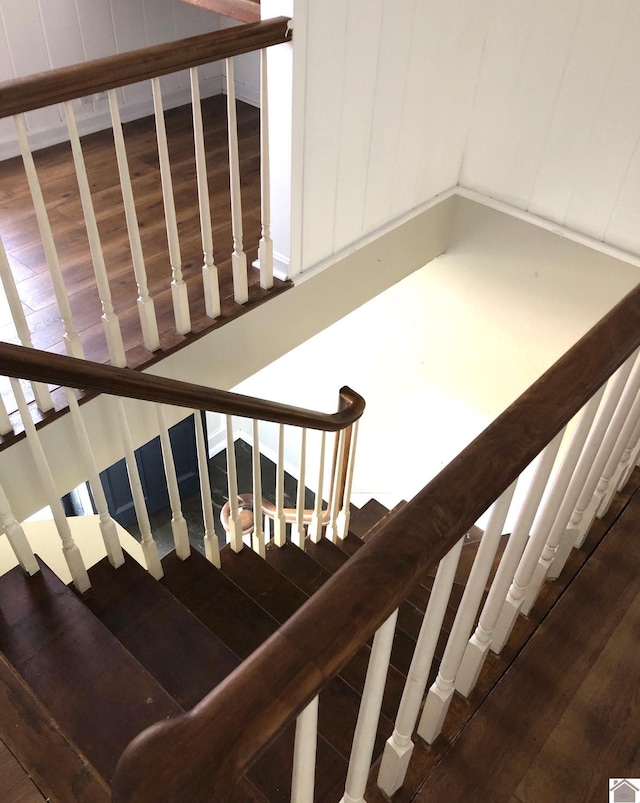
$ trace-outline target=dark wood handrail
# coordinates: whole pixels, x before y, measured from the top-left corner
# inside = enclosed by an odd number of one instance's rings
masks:
[[[119,803],[139,803],[165,799],[176,801],[228,801],[239,776],[279,731],[301,711],[406,597],[424,571],[436,564],[640,344],[640,284],[483,432],[410,502],[398,510],[376,534],[282,627],[194,709],[183,716],[156,725],[139,735],[129,746],[119,762],[113,784],[113,799]]]
[[[130,398],[162,403],[192,409],[198,409],[333,432],[346,428],[361,416],[365,407],[364,399],[349,387],[343,387],[339,392],[338,412],[329,414],[306,409],[139,372],[97,363],[6,343],[0,343],[0,373],[7,376]]]
[[[0,119],[9,116],[144,80],[289,41],[291,32],[288,26],[290,19],[284,16],[248,24],[183,39],[11,80],[0,84]]]

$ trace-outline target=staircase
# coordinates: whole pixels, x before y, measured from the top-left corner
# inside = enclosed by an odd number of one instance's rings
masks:
[[[29,578],[18,566],[0,579],[0,644],[4,658],[3,670],[13,678],[20,703],[3,701],[2,707],[35,708],[38,715],[22,716],[15,732],[10,724],[3,737],[46,798],[68,802],[108,800],[108,786],[121,753],[136,734],[153,723],[191,709],[286,621],[374,532],[390,512],[373,499],[360,509],[352,508],[351,530],[340,546],[329,541],[307,542],[306,552],[289,542],[281,548],[269,545],[265,561],[249,548],[235,554],[227,545],[221,552],[221,569],[217,569],[195,550],[184,562],[171,553],[163,559],[164,578],[158,583],[131,557],[116,571],[105,557],[89,570],[92,588],[82,596],[66,585],[40,560],[41,572]],[[341,797],[370,651],[366,644],[324,690],[320,708],[316,800],[335,801]],[[378,758],[392,729],[432,580],[428,575],[401,607],[374,753]],[[291,786],[291,756],[294,734],[293,724],[263,753],[245,775],[236,793],[239,801],[289,801]],[[45,748],[30,732],[45,720],[67,751],[63,764],[47,739]],[[456,611],[450,608],[446,621],[450,626]],[[2,723],[12,722],[3,712]]]

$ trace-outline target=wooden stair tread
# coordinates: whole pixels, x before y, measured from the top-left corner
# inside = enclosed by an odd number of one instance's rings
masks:
[[[190,709],[196,704],[241,663],[239,658],[170,593],[133,559],[127,558],[123,566],[114,569],[106,557],[88,571],[93,586],[83,597],[84,603],[110,631],[184,709]]]
[[[349,522],[349,530],[359,537],[364,538],[370,530],[390,513],[389,509],[374,498],[370,498],[360,509],[354,506],[351,507]]]
[[[181,709],[175,702],[62,582],[40,561],[41,571],[32,577],[27,577],[19,566],[5,575],[0,586],[0,647],[8,659],[68,736],[79,747],[103,778],[110,780],[119,757],[129,742],[141,731],[155,722],[179,714]]]

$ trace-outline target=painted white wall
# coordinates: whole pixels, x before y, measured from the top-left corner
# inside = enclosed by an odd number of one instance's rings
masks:
[[[0,81],[200,34],[234,24],[219,15],[178,0],[2,0],[0,7]],[[39,148],[68,139],[63,113],[58,105],[26,114],[32,148]],[[247,54],[236,59],[236,92],[238,99],[259,105],[259,69],[257,55]],[[153,110],[150,83],[143,82],[122,88],[119,92],[122,118],[128,120],[151,114]],[[80,132],[87,133],[111,126],[106,99],[86,98],[75,102]],[[168,108],[191,102],[188,71],[162,77],[164,105]],[[199,67],[202,97],[222,93],[224,80],[224,63],[218,62]],[[18,154],[12,120],[0,120],[0,159]]]
[[[640,254],[640,21],[640,5],[632,0],[566,0],[560,3],[549,0],[495,1],[485,43],[460,184],[612,245]]]

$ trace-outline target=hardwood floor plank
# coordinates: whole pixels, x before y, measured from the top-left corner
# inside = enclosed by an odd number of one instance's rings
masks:
[[[4,742],[0,740],[0,800],[9,801],[13,803],[43,803],[44,798]]]

